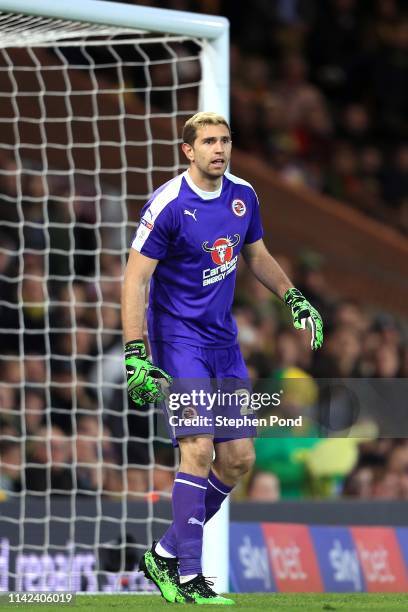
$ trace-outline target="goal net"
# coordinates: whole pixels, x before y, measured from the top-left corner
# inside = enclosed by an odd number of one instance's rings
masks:
[[[168,523],[170,495],[176,459],[164,433],[157,429],[154,408],[142,414],[129,405],[125,384],[120,309],[120,289],[129,246],[141,208],[154,189],[184,168],[179,152],[181,125],[200,107],[208,44],[205,37],[152,32],[132,26],[108,25],[38,14],[10,13],[0,0],[0,539],[0,591],[84,591],[148,590],[148,585],[136,570],[139,556]],[[103,5],[86,0],[80,5]],[[131,16],[137,7],[127,7]],[[124,5],[116,6],[125,16]]]

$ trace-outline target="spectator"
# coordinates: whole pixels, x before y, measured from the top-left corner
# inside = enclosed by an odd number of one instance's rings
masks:
[[[349,202],[358,206],[360,205],[363,199],[363,185],[362,181],[359,177],[358,158],[356,152],[349,143],[345,141],[337,144],[334,150],[330,167],[328,170],[325,189],[327,193],[337,199]]]
[[[28,459],[25,471],[25,480],[28,494],[32,491],[48,492],[52,494],[71,493],[74,489],[74,481],[71,464],[72,458],[71,444],[69,439],[60,428],[55,425],[51,427],[44,426],[40,428],[32,439],[32,447]]]
[[[393,139],[397,141],[401,139],[406,140],[408,136],[408,130],[406,121],[405,110],[408,105],[408,95],[404,86],[405,82],[407,64],[408,38],[408,19],[402,15],[394,30],[394,36],[388,40],[390,44],[375,53],[373,57],[372,70],[373,97],[375,101],[377,115],[381,117],[380,132],[382,139],[389,142]]]
[[[388,500],[400,498],[401,489],[400,484],[400,476],[388,470],[384,467],[380,467],[373,470],[372,491],[372,497],[376,499],[383,499]]]
[[[367,38],[367,46],[372,49],[381,50],[390,47],[395,36],[400,18],[398,6],[398,0],[376,0],[375,5],[374,15],[369,21],[366,34]]]
[[[394,221],[405,233],[408,233],[408,145],[404,145],[398,148],[394,156],[394,160],[388,166],[384,173],[383,186],[383,190],[382,194],[389,206],[389,212],[393,215]]]
[[[92,415],[79,417],[77,425],[76,445],[77,461],[77,479],[79,492],[94,492],[101,493],[106,496],[110,496],[123,492],[123,484],[121,476],[122,471],[119,466],[112,440],[112,434],[107,426],[103,424],[100,416]]]
[[[21,491],[22,458],[21,445],[20,441],[4,440],[0,440],[0,492],[3,491],[10,494]]]
[[[330,289],[327,284],[324,272],[325,260],[319,253],[311,250],[303,250],[298,254],[297,269],[297,286],[315,305],[326,321],[330,313],[330,303],[329,299],[330,293]]]
[[[338,301],[334,308],[333,321],[335,327],[347,327],[351,329],[360,336],[368,331],[369,322],[365,314],[359,304],[354,301],[349,299],[347,299]]]
[[[97,408],[95,400],[88,391],[89,384],[74,367],[73,361],[67,357],[60,359],[55,358],[51,362],[51,411],[50,415],[52,423],[58,426],[68,435],[72,435],[75,418],[84,412],[91,413],[95,412]]]
[[[300,365],[300,348],[297,334],[291,329],[284,329],[277,334],[276,341],[276,347],[274,365],[274,369],[278,371],[282,370],[286,368]]]
[[[308,66],[301,54],[293,53],[284,58],[281,65],[281,79],[276,83],[275,91],[281,98],[285,107],[285,111],[289,127],[294,128],[302,124],[305,120],[305,114],[314,111],[320,111],[322,118],[322,122],[325,126],[327,130],[330,130],[330,120],[328,115],[324,97],[318,89],[307,80]]]
[[[375,365],[374,376],[380,378],[393,378],[398,376],[400,365],[399,355],[396,347],[384,345],[378,348],[375,355]]]
[[[24,381],[29,385],[35,387],[42,387],[45,385],[47,376],[46,375],[46,363],[45,356],[39,353],[31,352],[25,354],[24,363]]]
[[[15,294],[13,284],[13,279],[17,273],[17,259],[16,254],[17,248],[16,243],[6,231],[0,229],[0,242],[2,249],[0,252],[0,293],[3,300],[10,301],[14,301],[14,296]],[[2,316],[2,311],[0,308],[0,316]]]
[[[331,0],[324,3],[315,3],[318,9],[316,17],[308,33],[307,48],[309,60],[313,68],[313,75],[321,88],[337,102],[347,100],[351,93],[356,93],[350,87],[350,79],[353,68],[360,58],[362,28],[358,13],[356,0]]]
[[[129,467],[126,471],[127,485],[127,490],[125,486],[123,489],[131,499],[144,499],[146,493],[148,489],[148,484],[147,473],[145,469],[142,469],[133,467]]]
[[[355,377],[359,375],[359,358],[361,354],[361,342],[360,335],[352,329],[346,326],[336,327],[331,333],[326,335],[326,345],[322,353],[317,359],[314,372],[319,377],[324,377],[329,376],[341,378],[342,377]]]
[[[102,438],[102,427],[99,426],[99,422],[96,417],[88,416],[82,416],[78,421],[76,431],[75,441],[76,443],[76,472],[78,489],[88,491],[100,491],[102,488],[102,454],[98,451],[99,443]]]
[[[159,498],[170,498],[174,480],[177,465],[175,460],[174,449],[167,446],[159,447],[154,450],[156,450],[155,455],[155,464],[153,470],[153,489]]]
[[[18,426],[19,424],[18,420],[19,414],[17,396],[17,390],[9,385],[0,384],[0,409],[1,421],[3,425],[8,424],[12,426]]]
[[[263,502],[277,502],[280,498],[280,484],[278,479],[275,474],[268,472],[254,471],[251,476],[247,486],[247,495],[248,501]]]
[[[401,472],[400,470],[400,494],[402,499],[404,500],[408,500],[408,466],[405,466]]]
[[[271,472],[279,479],[282,498],[298,498],[307,493],[308,483],[307,468],[305,462],[305,453],[319,443],[317,428],[309,419],[304,418],[302,428],[295,428],[288,426],[279,427],[276,431],[271,428],[262,430],[262,435],[254,440],[256,454],[255,469],[262,472]],[[268,390],[275,392],[283,385],[284,387],[279,407],[272,412],[278,416],[295,418],[300,415],[307,413],[307,409],[317,400],[317,388],[311,376],[296,368],[289,368],[279,374],[279,388],[275,385]]]
[[[361,499],[370,499],[372,496],[373,474],[373,469],[368,466],[358,466],[353,470],[352,470],[346,478],[343,485],[343,494],[345,497],[349,497]]]
[[[24,427],[20,428],[29,436],[35,435],[40,428],[46,424],[46,412],[45,408],[46,404],[44,391],[37,389],[32,389],[26,386],[25,391]]]
[[[388,460],[387,467],[389,471],[399,476],[401,476],[405,473],[408,466],[408,445],[405,440],[402,442],[397,443],[395,447],[391,450],[388,456]]]
[[[354,103],[350,103],[345,109],[343,114],[342,121],[338,134],[343,140],[348,142],[354,149],[360,149],[371,144],[373,139],[373,135],[371,129],[371,120],[367,108],[362,104]]]

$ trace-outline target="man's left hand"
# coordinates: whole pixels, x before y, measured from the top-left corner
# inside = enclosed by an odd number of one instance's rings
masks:
[[[312,333],[311,348],[315,350],[321,347],[323,343],[323,322],[319,313],[309,302],[297,288],[291,288],[284,294],[284,302],[290,307],[292,314],[294,327],[297,329],[306,329],[306,325],[310,328]]]

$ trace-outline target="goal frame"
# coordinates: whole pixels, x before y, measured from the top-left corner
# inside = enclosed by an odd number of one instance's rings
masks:
[[[200,92],[199,107],[203,109],[219,113],[229,120],[229,21],[224,17],[174,10],[132,5],[101,0],[35,0],[0,0],[0,10],[7,12],[84,22],[157,32],[202,38],[207,41],[202,55],[203,77]]]
[[[219,113],[229,120],[229,21],[225,17],[174,10],[132,5],[100,0],[37,0],[0,0],[0,11],[9,13],[76,21],[124,28],[169,34],[190,36],[205,39],[201,54],[202,76],[199,93],[199,109]],[[221,509],[204,530],[203,568],[205,573],[216,576],[216,589],[222,592],[228,592],[229,540],[229,501],[227,498]]]

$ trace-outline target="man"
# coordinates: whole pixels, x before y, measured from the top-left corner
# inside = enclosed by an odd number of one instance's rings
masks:
[[[285,301],[292,311],[295,327],[304,329],[308,323],[312,330],[312,348],[318,349],[323,342],[322,322],[319,314],[293,285],[263,244],[258,200],[251,184],[226,172],[231,157],[231,131],[223,116],[208,112],[195,114],[184,125],[182,149],[189,162],[189,169],[156,190],[142,212],[140,225],[133,241],[125,275],[122,305],[125,351],[129,393],[138,406],[162,398],[160,380],[170,384],[172,379],[249,379],[237,342],[237,327],[231,315],[238,254],[242,254],[250,269],[265,286]],[[219,509],[221,504],[242,476],[252,467],[254,460],[253,442],[250,436],[237,432],[236,439],[219,438],[204,428],[191,434],[176,430],[174,443],[179,445],[181,454],[180,469],[175,479],[172,497],[173,523],[158,543],[145,553],[140,567],[156,584],[167,601],[233,605],[232,600],[218,596],[211,588],[212,584],[202,575],[201,562],[203,526]],[[142,339],[146,289],[150,282],[150,295],[147,315],[149,339],[154,366],[146,359],[147,353]]]

